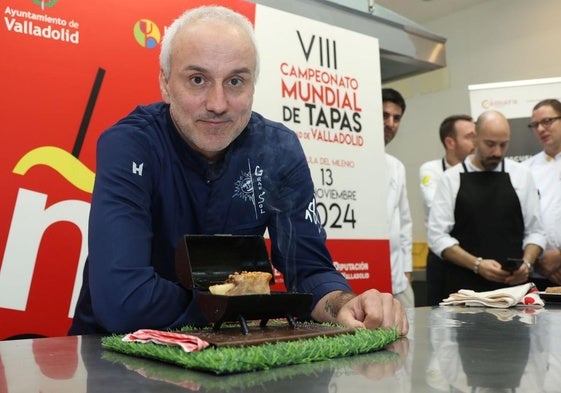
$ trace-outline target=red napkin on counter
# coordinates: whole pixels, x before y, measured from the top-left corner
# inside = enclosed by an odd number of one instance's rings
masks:
[[[146,343],[151,342],[157,344],[173,346],[180,346],[186,352],[190,352],[202,350],[209,346],[209,343],[195,336],[189,335],[184,333],[180,333],[147,329],[141,329],[126,335],[121,339],[126,342],[135,342]]]

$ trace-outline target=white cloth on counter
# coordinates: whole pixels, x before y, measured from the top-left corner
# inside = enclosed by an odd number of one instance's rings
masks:
[[[492,291],[478,292],[466,289],[462,289],[455,293],[450,294],[448,298],[444,299],[440,304],[441,306],[454,305],[477,306],[483,306],[497,308],[507,308],[520,305],[544,307],[544,303],[539,294],[537,289],[533,283],[527,283],[521,285],[497,289]]]

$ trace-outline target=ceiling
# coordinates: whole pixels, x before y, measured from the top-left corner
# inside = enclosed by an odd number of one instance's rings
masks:
[[[464,9],[469,8],[487,0],[374,0],[374,5],[378,4],[395,12],[400,15],[417,23],[422,25],[433,20],[449,15]]]

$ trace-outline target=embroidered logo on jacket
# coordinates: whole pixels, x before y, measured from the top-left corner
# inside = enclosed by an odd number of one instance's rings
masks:
[[[251,161],[248,158],[248,172],[242,171],[241,175],[234,185],[234,193],[232,197],[235,197],[252,203],[256,219],[262,214],[266,213],[264,206],[265,204],[265,196],[266,192],[264,190],[262,180],[264,170],[257,164],[252,170]]]
[[[137,163],[133,161],[132,164],[132,173],[137,175],[142,176],[143,168],[144,163],[137,164]]]
[[[308,205],[307,209],[305,213],[305,219],[316,226],[318,230],[318,232],[321,232],[322,228],[321,222],[317,209],[316,201],[314,197],[311,202]]]

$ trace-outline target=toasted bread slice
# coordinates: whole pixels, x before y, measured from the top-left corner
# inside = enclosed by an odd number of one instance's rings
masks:
[[[230,274],[228,280],[224,283],[210,286],[209,290],[211,294],[233,296],[255,294],[270,294],[270,288],[269,283],[272,278],[272,274],[265,272],[251,271],[253,272],[242,271],[244,272],[238,273]]]

